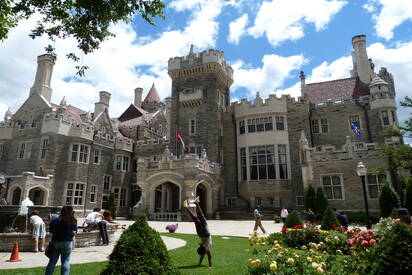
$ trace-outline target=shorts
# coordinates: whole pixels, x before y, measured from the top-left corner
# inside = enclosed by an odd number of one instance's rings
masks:
[[[44,239],[46,236],[45,224],[43,223],[35,223],[34,225],[33,223],[33,227],[32,238],[35,239],[39,239],[37,238]]]
[[[201,245],[207,249],[208,250],[210,249],[212,244],[212,240],[211,236],[207,236],[209,237],[200,237],[201,243]]]

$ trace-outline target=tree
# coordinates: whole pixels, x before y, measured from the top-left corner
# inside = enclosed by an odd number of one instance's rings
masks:
[[[117,215],[116,208],[116,202],[115,195],[114,193],[110,193],[108,203],[108,210],[110,210],[112,215],[113,219],[115,219]]]
[[[295,210],[291,212],[287,217],[284,224],[284,227],[291,228],[298,225],[303,225],[303,222],[299,214],[296,210]]]
[[[122,274],[179,274],[179,272],[174,268],[165,245],[162,240],[158,232],[157,232],[149,226],[146,220],[146,216],[144,215],[138,217],[137,221],[126,229],[122,234],[109,257],[109,261],[106,267],[102,272],[101,275]]]
[[[316,197],[316,208],[315,208],[318,213],[318,214],[323,215],[325,211],[328,206],[328,200],[324,192],[323,187],[319,187],[317,188]]]
[[[329,207],[327,207],[324,213],[323,219],[322,220],[321,229],[324,230],[332,230],[338,227],[340,224],[338,220],[334,211]]]
[[[312,211],[315,211],[316,207],[316,194],[315,189],[311,186],[313,185],[309,185],[308,188],[305,193],[304,199],[304,203],[305,209],[312,209]]]
[[[398,208],[399,206],[399,200],[397,195],[392,189],[387,182],[386,184],[383,184],[380,190],[379,201],[380,210],[382,218],[383,217],[387,217],[391,215],[393,208]]]
[[[409,213],[411,213],[412,215],[412,180],[410,180],[410,181],[406,183],[405,200],[405,201],[404,205],[407,210],[408,208]]]
[[[84,54],[88,54],[99,48],[101,42],[115,35],[108,29],[112,24],[116,24],[122,22],[130,23],[136,13],[139,13],[144,20],[150,24],[155,25],[154,19],[158,17],[164,19],[163,10],[165,6],[162,0],[91,0],[62,0],[58,1],[50,0],[4,0],[0,2],[0,40],[5,40],[11,29],[17,25],[20,20],[30,18],[35,14],[39,14],[41,19],[38,21],[36,26],[29,35],[33,39],[37,37],[46,36],[52,41],[62,38],[74,37],[77,41],[77,46]],[[77,62],[80,59],[73,53],[68,53],[67,57]],[[84,74],[85,66],[80,67],[76,66],[79,75]],[[47,52],[53,52],[53,48],[49,45],[46,49]]]

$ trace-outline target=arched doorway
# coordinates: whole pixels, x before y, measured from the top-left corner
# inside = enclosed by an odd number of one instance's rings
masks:
[[[196,197],[199,196],[200,202],[200,206],[205,214],[207,213],[207,191],[205,186],[201,183],[199,183],[196,188]]]
[[[142,191],[140,187],[141,186],[135,185],[131,185],[130,199],[131,201],[131,207],[135,206],[140,200],[141,199]]]
[[[170,182],[166,182],[156,187],[155,192],[155,203],[154,212],[175,212],[179,211],[180,194],[180,190],[178,186]]]
[[[13,205],[20,205],[21,197],[21,189],[18,187],[16,187],[13,192],[12,194],[12,198],[11,203]]]
[[[35,204],[33,205],[45,205],[45,201],[46,197],[45,191],[39,187],[34,187],[36,188],[32,188],[29,192],[29,196],[30,200]]]

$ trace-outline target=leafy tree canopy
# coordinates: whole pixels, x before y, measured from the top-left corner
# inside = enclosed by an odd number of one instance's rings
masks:
[[[76,39],[78,48],[85,54],[88,54],[99,48],[101,42],[115,34],[109,31],[110,24],[115,24],[122,21],[128,23],[132,21],[134,15],[139,13],[145,21],[150,24],[155,25],[154,21],[155,17],[164,18],[163,11],[165,6],[162,0],[2,0],[0,3],[0,40],[5,40],[12,28],[16,26],[20,20],[28,19],[35,14],[39,14],[41,19],[38,21],[36,26],[29,35],[33,39],[37,37],[47,36],[52,42],[59,38],[66,39],[64,38],[72,37]],[[75,61],[80,59],[73,53],[68,53],[67,57]],[[77,67],[79,75],[84,75],[84,70],[88,67]],[[46,47],[46,52],[53,52],[53,48],[50,46]]]

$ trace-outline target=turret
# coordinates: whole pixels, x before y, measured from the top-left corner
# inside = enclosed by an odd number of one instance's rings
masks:
[[[38,56],[37,61],[38,64],[36,74],[35,81],[30,91],[30,96],[36,92],[43,97],[50,103],[51,102],[52,90],[50,85],[53,69],[55,63],[56,57],[50,54],[46,54]]]
[[[304,96],[306,95],[306,88],[305,77],[305,73],[302,71],[300,71],[301,88],[301,95]]]
[[[366,35],[359,35],[352,38],[352,43],[354,50],[352,54],[353,65],[352,76],[358,76],[362,82],[368,84],[372,81],[373,71],[372,64],[368,57],[366,49]]]
[[[101,91],[99,94],[99,102],[95,103],[95,105],[94,118],[95,118],[101,113],[107,109],[109,108],[110,98],[111,98],[111,94],[105,91]]]
[[[142,102],[142,100],[143,88],[142,88],[139,87],[134,90],[135,91],[134,104],[135,106],[141,108]]]

